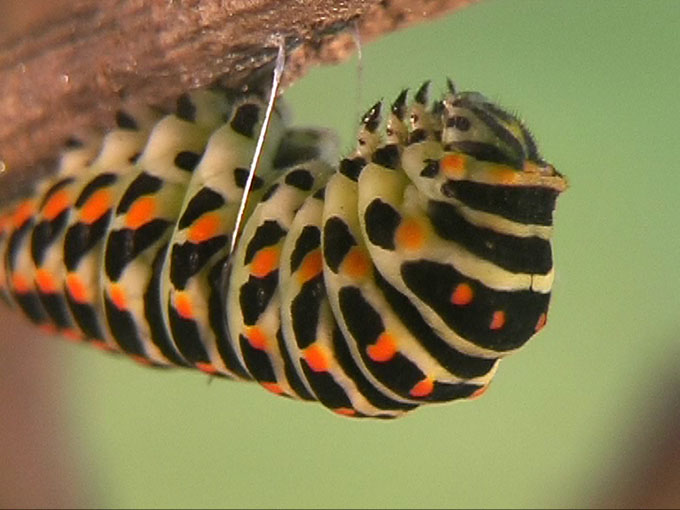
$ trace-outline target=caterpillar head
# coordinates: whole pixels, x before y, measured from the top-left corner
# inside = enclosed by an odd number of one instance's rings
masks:
[[[477,92],[456,92],[450,80],[448,93],[427,112],[424,108],[426,100],[421,88],[411,109],[411,123],[408,144],[402,152],[401,164],[416,187],[430,199],[447,202],[457,206],[462,204],[513,219],[550,225],[557,195],[567,187],[566,179],[541,157],[534,139],[521,120]]]

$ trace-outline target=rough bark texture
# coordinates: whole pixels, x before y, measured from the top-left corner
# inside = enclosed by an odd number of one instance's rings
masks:
[[[184,91],[219,80],[229,85],[238,86],[273,60],[276,50],[273,36],[284,35],[289,55],[285,79],[289,82],[303,74],[309,65],[340,60],[355,50],[352,35],[347,29],[357,24],[362,40],[367,41],[404,26],[431,18],[467,4],[470,0],[81,0],[5,2],[0,1],[0,9],[13,9],[19,20],[0,34],[0,159],[13,174],[11,182],[16,183],[26,170],[31,178],[50,164],[60,145],[70,135],[90,128],[110,125],[111,113],[130,90],[143,101],[163,105]]]

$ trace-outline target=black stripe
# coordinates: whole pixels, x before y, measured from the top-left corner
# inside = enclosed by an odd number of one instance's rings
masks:
[[[455,242],[479,257],[489,261],[506,270],[515,273],[540,274],[546,274],[553,268],[550,242],[535,236],[529,237],[517,237],[496,232],[490,229],[476,226],[465,220],[455,206],[444,202],[434,201],[428,201],[428,215],[437,234],[444,239]]]
[[[324,226],[323,241],[323,254],[326,264],[334,273],[338,273],[340,265],[352,247],[357,244],[346,223],[341,219],[337,217],[331,217],[326,222]]]
[[[278,271],[273,271],[263,278],[257,278],[250,276],[247,282],[243,284],[239,290],[239,302],[244,324],[248,326],[254,325],[262,314],[266,309],[278,285]]]
[[[49,188],[43,195],[39,205],[38,210],[41,211],[44,207],[49,199],[58,191],[73,182],[75,178],[69,177],[70,178],[65,178],[58,181]]]
[[[221,207],[225,204],[224,198],[218,193],[207,187],[203,187],[191,198],[184,211],[178,223],[178,228],[183,229],[189,226],[206,212],[212,211]]]
[[[145,172],[141,172],[127,188],[120,201],[115,214],[121,214],[126,213],[135,201],[142,196],[151,194],[157,192],[164,185],[162,180]]]
[[[135,230],[125,228],[120,230],[110,231],[105,250],[105,267],[106,275],[113,281],[118,281],[126,266],[136,258],[143,251],[154,244],[166,231],[171,224],[167,220],[157,219],[149,222]]]
[[[279,328],[276,335],[278,348],[282,358],[285,376],[291,389],[303,400],[312,401],[317,400],[306,388],[297,370],[287,349],[283,335],[282,330]]]
[[[118,178],[117,175],[110,173],[104,173],[98,175],[87,184],[82,190],[75,203],[75,207],[78,208],[82,207],[86,202],[98,189],[112,185]]]
[[[333,329],[333,348],[336,359],[343,370],[354,383],[359,391],[366,399],[371,404],[379,409],[408,411],[417,408],[418,404],[399,402],[384,394],[369,381],[357,365],[347,345],[347,342],[336,323]],[[379,415],[380,418],[392,418],[392,416],[386,415]]]
[[[210,292],[208,300],[209,320],[210,326],[216,337],[218,351],[227,369],[231,371],[238,376],[247,379],[251,378],[244,366],[241,364],[229,335],[226,322],[225,306],[222,294],[225,287],[224,282],[227,281],[225,270],[226,256],[215,264],[210,271],[207,278],[210,288]]]
[[[466,277],[448,265],[425,260],[402,263],[401,275],[408,288],[420,299],[435,311],[455,333],[473,344],[498,352],[503,352],[520,347],[534,335],[540,315],[547,312],[550,295],[527,290],[515,291],[498,291],[490,289],[477,281]],[[473,289],[473,300],[463,307],[452,304],[451,296],[456,286],[461,283],[467,283]],[[506,317],[505,324],[501,329],[490,330],[492,316],[495,311],[503,311]]]
[[[64,240],[64,262],[68,271],[74,271],[78,266],[83,257],[87,255],[105,236],[111,216],[111,210],[101,216],[98,220],[91,224],[79,223],[74,223],[66,232]]]
[[[402,323],[429,354],[449,372],[463,378],[475,378],[488,373],[494,367],[495,359],[481,358],[467,355],[457,350],[436,334],[423,318],[408,298],[396,290],[393,286],[389,284],[379,272],[375,271],[376,284],[391,307]]]
[[[401,215],[390,204],[386,203],[379,199],[374,199],[368,206],[364,214],[366,232],[369,240],[372,244],[387,250],[394,250],[395,246],[394,239],[396,230],[401,222]]]
[[[508,186],[479,183],[468,181],[457,181],[449,180],[443,184],[441,190],[443,195],[457,199],[466,205],[474,209],[495,214],[519,223],[551,226],[553,222],[552,216],[559,191],[550,188],[535,186]]]
[[[258,252],[263,248],[277,244],[281,238],[285,236],[287,232],[280,225],[277,221],[272,220],[268,220],[258,226],[250,241],[247,246],[244,257],[244,264],[246,265],[250,263]]]
[[[197,244],[188,241],[181,244],[176,244],[172,245],[170,259],[170,280],[175,288],[182,290],[184,289],[189,279],[198,273],[212,257],[227,245],[228,240],[228,236],[217,236]]]
[[[177,353],[173,345],[173,341],[166,326],[162,311],[162,307],[160,291],[162,272],[168,245],[164,244],[157,252],[152,263],[152,275],[143,297],[144,309],[144,316],[149,327],[151,340],[168,360],[176,365],[186,366],[186,362]],[[180,331],[180,334],[190,334],[187,330],[190,326]]]
[[[37,266],[42,265],[45,255],[50,247],[60,236],[66,226],[71,209],[66,209],[51,221],[43,220],[36,225],[32,231],[30,249],[32,259]]]
[[[291,321],[296,343],[298,347],[302,350],[308,347],[316,341],[317,333],[322,302],[326,300],[326,295],[324,282],[322,273],[306,282],[302,286],[299,292],[292,301],[290,307]]]
[[[321,233],[317,226],[308,225],[303,228],[295,242],[295,246],[290,259],[290,270],[292,274],[299,268],[306,255],[316,249],[320,246]]]
[[[236,132],[248,138],[253,138],[255,127],[259,119],[260,107],[252,103],[246,103],[238,107],[230,123],[232,129]]]

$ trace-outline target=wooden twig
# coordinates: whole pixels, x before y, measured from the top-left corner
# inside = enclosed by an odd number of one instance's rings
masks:
[[[302,75],[310,65],[341,60],[353,51],[354,45],[346,29],[356,22],[364,41],[413,23],[431,18],[467,4],[470,0],[73,0],[62,1],[58,8],[49,9],[37,19],[28,18],[0,37],[0,159],[13,174],[12,182],[28,170],[31,176],[50,164],[60,145],[69,135],[93,128],[110,125],[113,111],[127,93],[132,91],[143,101],[164,106],[185,90],[206,85],[219,79],[229,86],[238,86],[273,59],[276,50],[272,41],[277,34],[285,37],[290,56],[284,82],[288,82]],[[42,10],[46,3],[33,0]]]

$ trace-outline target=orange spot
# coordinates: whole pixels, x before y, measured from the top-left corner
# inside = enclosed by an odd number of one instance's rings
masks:
[[[52,335],[56,333],[57,333],[57,329],[55,325],[48,323],[46,324],[42,324],[38,326],[38,329],[44,333]]]
[[[367,276],[370,268],[370,263],[366,255],[357,247],[353,247],[346,256],[342,263],[342,266],[341,270],[353,279],[362,279]]]
[[[424,397],[432,393],[434,388],[434,384],[433,380],[429,378],[425,378],[412,387],[409,393],[412,397]]]
[[[425,237],[424,231],[419,223],[413,219],[405,219],[398,228],[395,235],[396,241],[398,246],[408,250],[417,250],[422,247]]]
[[[57,287],[55,283],[53,275],[47,270],[41,268],[36,270],[36,276],[35,276],[37,285],[41,292],[48,294],[57,293]]]
[[[220,224],[220,219],[217,213],[207,213],[202,216],[190,226],[187,237],[191,242],[197,244],[212,238],[215,236],[218,231]]]
[[[535,331],[537,331],[537,332],[542,329],[545,325],[547,321],[547,315],[545,312],[540,315],[535,327]]]
[[[501,311],[495,311],[492,316],[491,322],[489,327],[493,330],[497,330],[502,328],[505,324],[506,320],[505,312]]]
[[[251,264],[250,273],[257,278],[263,278],[266,276],[278,267],[279,257],[279,247],[266,247],[257,252]]]
[[[79,276],[75,273],[69,273],[66,278],[66,286],[68,291],[70,295],[76,302],[81,303],[87,303],[89,300],[89,295],[88,291],[86,287],[81,280]]]
[[[307,254],[298,272],[297,276],[300,283],[304,283],[318,275],[322,270],[322,256],[320,250],[317,249]]]
[[[80,221],[87,224],[91,224],[99,219],[110,209],[112,201],[110,191],[107,189],[100,189],[93,193],[80,210]]]
[[[20,204],[14,212],[12,217],[12,221],[15,228],[19,228],[33,215],[35,206],[34,202],[31,200],[26,200]]]
[[[313,371],[318,372],[326,372],[329,368],[329,364],[326,352],[325,352],[324,348],[317,344],[313,344],[304,350],[303,355],[305,360]]]
[[[335,413],[344,416],[352,416],[356,415],[356,411],[352,408],[340,407],[341,408],[336,408],[332,410]]]
[[[76,341],[80,341],[83,337],[81,332],[77,329],[73,328],[67,328],[60,331],[62,335],[68,339]]]
[[[457,285],[453,292],[451,296],[451,301],[454,305],[463,306],[469,304],[472,300],[474,296],[474,293],[471,286],[466,283],[462,283]]]
[[[489,386],[488,384],[486,385],[481,387],[474,391],[474,392],[467,398],[472,400],[481,397],[487,390]]]
[[[140,355],[131,355],[130,357],[136,362],[145,366],[152,365],[152,362],[148,359]]]
[[[119,310],[126,310],[126,303],[125,294],[120,284],[114,283],[111,284],[109,292],[111,300],[114,304]]]
[[[90,344],[94,347],[103,351],[114,351],[115,349],[107,344],[104,340],[97,339],[95,340],[90,341]]]
[[[14,273],[12,276],[12,287],[15,292],[22,294],[29,292],[31,288],[29,284],[27,279],[22,275],[18,273]]]
[[[497,183],[507,185],[515,183],[519,177],[519,173],[518,171],[508,167],[502,167],[499,169],[493,170],[491,174],[492,180]]]
[[[190,320],[194,317],[193,313],[193,309],[192,302],[190,296],[185,292],[179,291],[175,293],[174,302],[175,308],[179,314],[182,318]]]
[[[440,168],[444,175],[451,179],[462,179],[465,174],[465,165],[466,163],[465,158],[462,154],[456,153],[450,154],[443,157],[440,162]]]
[[[261,386],[265,388],[267,390],[275,394],[279,395],[283,393],[283,390],[279,384],[274,382],[260,382]]]
[[[378,338],[375,344],[369,345],[365,348],[368,355],[373,361],[380,362],[386,362],[393,358],[397,350],[396,342],[393,336],[387,332],[383,332]]]
[[[134,230],[149,222],[153,217],[156,210],[156,198],[152,196],[144,196],[135,201],[131,206],[126,216],[126,226],[129,228]]]
[[[216,367],[210,363],[206,362],[196,362],[195,365],[196,368],[206,373],[211,374],[216,374],[218,371]]]
[[[246,336],[251,346],[256,349],[261,350],[266,350],[267,346],[267,340],[266,336],[262,330],[259,327],[255,326],[247,329]]]
[[[52,222],[54,219],[71,205],[70,197],[67,191],[62,189],[53,194],[48,200],[42,209],[42,213],[45,219]]]

